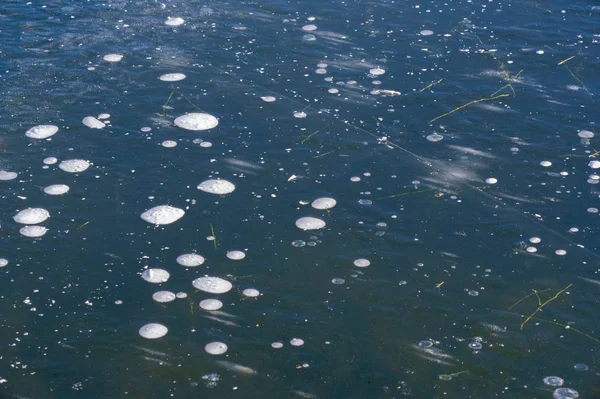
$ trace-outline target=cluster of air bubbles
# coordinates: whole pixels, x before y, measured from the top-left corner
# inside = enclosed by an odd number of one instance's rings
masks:
[[[183,217],[186,212],[182,209],[178,208],[167,205],[161,205],[152,208],[144,212],[140,215],[141,219],[149,223],[156,225],[164,225],[173,223]]]
[[[225,180],[210,179],[199,184],[197,188],[202,191],[208,193],[220,195],[223,195],[231,193],[235,190],[235,185],[229,181]]]
[[[245,252],[237,250],[231,250],[233,251],[228,251],[226,255],[227,258],[233,260],[241,260],[245,258],[246,256]]]
[[[25,134],[27,137],[35,139],[45,139],[50,137],[57,133],[59,129],[57,126],[51,125],[38,125],[27,130]]]
[[[292,246],[295,247],[299,248],[300,247],[304,247],[306,244],[306,242],[302,240],[295,240],[292,242]]]
[[[168,332],[168,328],[162,324],[156,323],[150,323],[145,325],[139,329],[139,335],[144,338],[149,339],[156,339],[164,337]]]
[[[220,355],[226,353],[228,349],[228,347],[225,343],[219,342],[211,342],[205,346],[205,350],[208,354],[213,355]]]
[[[185,254],[181,255],[176,259],[177,263],[183,266],[188,267],[196,267],[201,265],[205,262],[205,258],[198,254],[193,253],[189,254]]]
[[[200,147],[207,148],[212,147],[212,143],[204,140],[200,138],[197,138],[193,140],[192,143],[195,144],[199,145]]]
[[[209,388],[215,388],[220,380],[220,375],[216,373],[208,373],[210,374],[203,375],[201,379],[205,381],[205,385]]]
[[[206,113],[190,113],[177,117],[174,122],[176,126],[180,127],[187,130],[197,131],[208,130],[213,128],[217,126],[219,122],[218,119],[211,115]]]
[[[170,273],[164,269],[156,268],[149,268],[142,272],[141,276],[144,280],[148,282],[157,284],[164,283],[168,281],[170,277]]]
[[[186,77],[186,75],[182,73],[166,73],[168,74],[164,74],[159,77],[159,80],[166,82],[174,82],[184,80]]]

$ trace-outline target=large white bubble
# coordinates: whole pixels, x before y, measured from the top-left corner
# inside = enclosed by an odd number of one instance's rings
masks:
[[[0,258],[0,267],[6,267],[8,264],[9,263],[7,259],[3,258]]]
[[[180,81],[186,78],[186,75],[182,73],[167,73],[169,74],[164,74],[159,77],[160,81],[171,82]]]
[[[335,199],[327,197],[322,197],[324,198],[319,198],[313,201],[311,205],[312,207],[316,209],[323,210],[329,209],[334,207],[337,203]]]
[[[243,290],[242,294],[247,297],[257,297],[260,295],[260,291],[257,290],[253,288],[248,288]]]
[[[159,292],[155,292],[152,296],[153,300],[160,303],[165,303],[173,301],[176,299],[176,295],[172,292],[168,291],[157,291]]]
[[[108,54],[103,57],[104,60],[112,63],[119,62],[122,60],[123,56],[124,55],[118,54],[111,53],[113,54]]]
[[[187,267],[196,267],[201,265],[205,262],[205,258],[202,256],[198,254],[190,253],[192,254],[184,254],[177,257],[176,261],[181,265]]]
[[[167,17],[169,18],[165,21],[165,25],[174,27],[182,25],[185,21],[183,18],[179,17]]]
[[[0,181],[6,181],[15,179],[18,175],[16,172],[8,171],[4,170],[0,170]]]
[[[202,291],[215,294],[220,294],[228,292],[232,289],[232,284],[228,281],[218,277],[202,277],[194,280],[192,283],[195,288]]]
[[[169,272],[163,269],[157,268],[151,268],[143,271],[141,277],[146,281],[152,283],[163,283],[167,281],[170,277]]]
[[[370,266],[370,262],[368,259],[360,258],[355,260],[354,260],[353,264],[357,267],[361,267],[362,268]]]
[[[69,160],[65,160],[59,163],[59,168],[64,171],[70,173],[79,173],[84,171],[88,169],[90,165],[88,161],[80,159],[71,159]]]
[[[302,217],[296,221],[296,226],[301,229],[304,230],[315,230],[320,229],[325,227],[326,225],[325,221],[322,220],[317,218],[311,217]]]
[[[168,328],[162,324],[156,323],[150,323],[145,325],[139,329],[139,335],[144,338],[149,339],[157,339],[165,336],[168,332]]]
[[[235,189],[235,185],[229,181],[225,180],[210,179],[201,183],[197,188],[202,191],[213,194],[217,194],[222,195],[232,193]]]
[[[43,191],[47,194],[50,195],[61,195],[65,194],[70,190],[69,186],[62,184],[56,184],[45,187]]]
[[[219,355],[223,354],[228,351],[227,350],[228,348],[226,344],[221,342],[211,342],[205,346],[205,351],[208,353],[212,355]]]
[[[206,113],[189,113],[179,117],[175,119],[174,124],[184,129],[189,130],[198,131],[211,129],[217,126],[219,122],[218,119],[211,115]]]
[[[48,211],[42,208],[27,208],[20,211],[13,217],[14,221],[21,224],[32,225],[41,223],[48,219],[50,215]]]
[[[44,139],[52,136],[59,131],[59,127],[52,125],[39,125],[34,127],[33,127],[26,131],[25,135],[30,138],[39,139]]]
[[[241,260],[245,258],[246,256],[246,254],[242,251],[236,250],[231,251],[227,252],[226,257],[232,260]]]
[[[200,302],[199,305],[203,310],[212,311],[218,310],[218,309],[222,308],[223,304],[220,300],[214,299],[205,299]]]
[[[160,205],[162,206],[157,206],[150,209],[141,214],[140,217],[145,221],[152,224],[159,225],[163,225],[170,224],[178,220],[185,215],[185,210],[167,205]]]
[[[35,238],[41,237],[47,233],[48,229],[42,226],[24,226],[19,230],[20,234],[21,234],[26,237]]]
[[[107,125],[93,116],[87,116],[83,118],[82,123],[86,126],[90,128],[97,129],[101,129],[103,128]]]

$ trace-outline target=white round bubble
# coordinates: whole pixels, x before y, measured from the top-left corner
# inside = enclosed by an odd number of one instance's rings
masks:
[[[179,17],[168,17],[166,21],[165,20],[165,25],[174,27],[182,25],[185,21],[183,18]]]
[[[79,173],[84,171],[88,169],[90,165],[88,161],[80,159],[71,159],[69,160],[65,160],[59,163],[59,168],[64,171],[70,173]]]
[[[290,340],[290,344],[293,346],[300,346],[304,345],[304,340],[303,340],[299,338],[294,338]]]
[[[246,256],[246,254],[242,251],[236,250],[231,251],[227,252],[226,257],[232,260],[241,260],[245,258]]]
[[[488,178],[484,181],[488,184],[495,184],[499,181],[495,178]]]
[[[433,31],[429,30],[422,30],[421,32],[420,30],[420,35],[424,36],[428,36],[433,35]]]
[[[201,265],[205,262],[205,258],[202,256],[198,254],[190,253],[192,254],[184,254],[177,257],[176,261],[181,265],[187,267],[196,267]]]
[[[317,26],[313,24],[309,24],[302,27],[303,32],[304,31],[306,31],[308,32],[317,30]]]
[[[381,68],[372,68],[374,69],[370,69],[369,73],[374,76],[379,76],[385,74],[385,70]]]
[[[163,74],[158,78],[162,81],[169,82],[174,82],[184,80],[186,77],[186,75],[182,73],[169,73],[167,74]]]
[[[45,187],[43,190],[46,194],[51,195],[61,195],[65,194],[70,190],[69,186],[62,184],[55,184]]]
[[[296,226],[301,229],[304,230],[315,230],[324,228],[326,225],[325,221],[322,220],[317,218],[311,217],[302,217],[296,221]]]
[[[35,238],[41,237],[46,234],[48,230],[47,228],[40,226],[24,226],[19,230],[20,234],[26,237]]]
[[[273,342],[271,345],[272,348],[277,349],[281,349],[283,347],[283,343],[279,342]]]
[[[242,293],[243,293],[244,296],[249,297],[257,297],[261,294],[260,293],[258,290],[251,288],[247,288],[249,289],[244,289]]]
[[[59,127],[52,125],[39,125],[34,127],[33,127],[26,131],[25,135],[30,138],[39,139],[44,139],[52,136],[59,131]]]
[[[231,193],[235,190],[235,185],[229,181],[225,180],[210,179],[210,180],[205,181],[198,185],[197,188],[202,191],[213,194],[223,195]]]
[[[596,160],[593,160],[588,163],[588,166],[593,169],[599,169],[600,167],[600,161]]]
[[[577,391],[570,388],[557,388],[553,393],[553,398],[556,399],[575,399],[579,398],[579,394]]]
[[[323,197],[317,199],[312,202],[311,206],[316,209],[323,210],[329,209],[335,207],[337,203],[335,199],[327,197]]]
[[[106,119],[110,118],[110,114],[106,113],[102,113],[98,115],[98,119]]]
[[[58,161],[59,160],[55,157],[48,157],[44,159],[43,162],[46,165],[52,165],[57,163]]]
[[[170,276],[169,272],[163,269],[157,268],[149,268],[142,272],[141,276],[144,280],[148,282],[157,284],[159,283],[163,283],[169,280]]]
[[[204,299],[206,300],[202,300],[199,304],[200,308],[204,310],[211,311],[217,310],[223,307],[223,303],[219,300],[215,299]]]
[[[98,119],[92,116],[87,116],[83,118],[82,123],[86,126],[90,128],[97,129],[101,129],[105,127],[107,125]]]
[[[296,112],[292,115],[296,118],[306,118],[307,114],[306,113],[301,111],[302,112]]]
[[[16,172],[8,171],[4,170],[0,170],[0,181],[6,181],[15,179],[18,175]]]
[[[371,264],[369,260],[363,258],[359,258],[359,259],[354,260],[353,264],[357,267],[361,267],[361,268],[370,266],[370,264]]]
[[[330,88],[329,90],[328,88],[328,93],[333,94],[338,94],[339,92],[339,90],[335,88]]]
[[[152,224],[159,225],[164,225],[173,223],[183,217],[186,212],[182,209],[178,208],[167,205],[160,205],[162,206],[157,206],[150,209],[141,214],[140,217],[145,221]]]
[[[157,339],[165,336],[168,332],[168,328],[162,324],[156,323],[150,323],[145,325],[139,329],[139,335],[144,338],[149,339]]]
[[[119,54],[114,54],[114,53],[112,54],[108,54],[103,57],[104,60],[108,62],[118,62],[122,60],[123,59],[123,55]]]
[[[173,148],[177,146],[177,142],[172,140],[166,140],[162,142],[161,145],[166,148]]]
[[[529,240],[529,242],[534,243],[532,244],[537,244],[541,242],[541,238],[537,237],[531,237]]]
[[[541,161],[540,164],[543,167],[549,167],[553,164],[549,161]]]
[[[563,256],[567,254],[566,250],[560,249],[559,249],[555,251],[555,254],[559,256]]]
[[[427,136],[426,139],[431,142],[438,142],[442,140],[443,140],[443,136],[437,133],[433,133],[433,134]]]
[[[8,264],[9,263],[7,259],[3,258],[0,258],[0,267],[6,267]]]
[[[228,281],[218,277],[202,277],[194,280],[192,283],[195,288],[201,291],[216,294],[220,294],[228,292],[232,289],[232,284]]]
[[[537,252],[537,248],[535,247],[527,247],[526,250],[526,252],[531,253],[535,253]]]
[[[175,125],[184,129],[189,130],[198,131],[211,129],[217,126],[219,122],[218,119],[211,115],[206,113],[188,113],[175,119]]]
[[[581,138],[588,139],[590,139],[594,137],[594,133],[590,131],[584,130],[582,130],[578,132],[578,136]]]
[[[50,215],[48,211],[42,208],[27,208],[20,211],[13,217],[14,221],[21,224],[32,225],[41,223],[48,219]]]
[[[269,103],[277,101],[276,100],[276,98],[272,96],[262,96],[261,99],[265,102]]]
[[[205,351],[210,354],[213,355],[219,355],[223,354],[227,352],[228,348],[226,344],[221,342],[211,342],[205,346]]]
[[[176,299],[176,295],[173,293],[169,291],[158,291],[152,295],[153,300],[160,303],[165,303],[170,302]]]
[[[561,386],[564,384],[564,380],[562,378],[555,376],[548,376],[543,379],[544,384],[547,385],[557,387]]]

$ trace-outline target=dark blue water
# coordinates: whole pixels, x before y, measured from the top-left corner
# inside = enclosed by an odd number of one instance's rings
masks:
[[[0,257],[9,261],[0,271],[0,396],[8,398],[151,397],[265,398],[565,398],[543,379],[555,375],[584,399],[600,396],[599,227],[600,189],[597,93],[600,89],[600,7],[594,2],[432,1],[428,2],[370,1],[335,2],[59,1],[46,4],[5,0],[0,7],[0,169],[18,174],[15,179],[0,182],[2,205]],[[24,237],[13,217],[25,208],[44,208],[50,215],[41,238]],[[156,226],[139,218],[147,209],[164,204],[185,210],[185,216],[171,224]],[[219,119],[218,127],[194,132],[174,125],[174,119],[187,113],[207,113]],[[228,293],[212,294],[195,289],[191,281],[204,276],[221,277],[234,285]],[[216,196],[196,189],[207,179],[226,179],[236,191]],[[168,334],[152,341],[139,336],[139,329],[150,322],[167,326]],[[48,139],[27,138],[24,133],[36,125],[56,125],[60,130]],[[68,159],[86,159],[92,166],[81,173],[67,173],[57,166]],[[297,218],[313,216],[327,223],[321,230],[304,231],[294,226]],[[160,285],[140,278],[146,268],[166,269],[171,278]],[[183,267],[175,259],[185,253],[200,253],[206,261],[198,267]],[[188,295],[168,303],[156,303],[151,295],[162,290]],[[314,210],[309,203],[322,196],[336,199],[335,208]],[[67,184],[70,192],[58,197],[43,193],[50,184]],[[211,356],[204,347],[213,341],[227,344],[227,353]],[[212,297],[223,302],[219,311],[201,310],[199,302]],[[100,118],[107,126],[95,130],[81,123],[85,116]],[[185,73],[186,79],[169,83],[158,79],[164,73]],[[230,250],[245,251],[244,260],[227,259]],[[105,62],[106,54],[122,54],[120,62]],[[179,16],[184,24],[169,27],[165,22]],[[355,259],[369,259],[369,267],[355,267]],[[258,298],[243,295],[249,287],[260,291]],[[294,337],[304,340],[302,347],[289,344]],[[173,149],[160,145],[168,139],[177,143]],[[45,165],[46,157],[57,157],[58,163]]]

